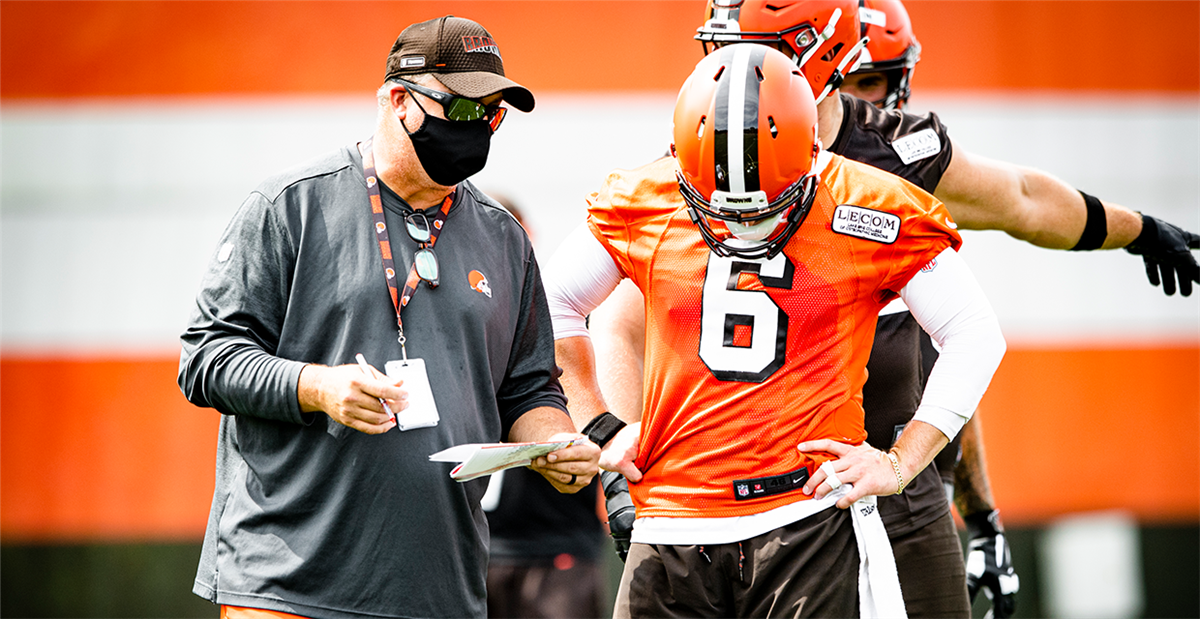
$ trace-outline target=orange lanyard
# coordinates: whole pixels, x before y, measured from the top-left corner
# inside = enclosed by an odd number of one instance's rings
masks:
[[[398,341],[401,345],[404,358],[408,358],[404,347],[406,340],[403,330],[401,315],[401,309],[405,307],[419,285],[420,281],[415,262],[409,272],[405,282],[402,295],[398,294],[395,269],[379,186],[373,160],[372,137],[358,145],[363,161],[363,171],[369,194],[373,223],[380,249],[389,292],[395,308],[398,333]],[[453,192],[444,199],[435,216],[430,229],[430,239],[428,244],[431,249],[439,235],[448,211],[452,205],[455,194]]]

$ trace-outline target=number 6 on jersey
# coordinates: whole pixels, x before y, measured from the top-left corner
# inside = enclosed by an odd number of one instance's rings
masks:
[[[699,356],[716,378],[723,381],[762,382],[783,365],[786,352],[788,317],[764,290],[740,290],[737,286],[741,273],[755,273],[765,287],[787,289],[792,287],[794,268],[784,253],[780,253],[770,259],[749,260],[735,257],[723,257],[710,253],[702,294],[701,326]],[[748,330],[749,336],[748,345],[745,334]]]

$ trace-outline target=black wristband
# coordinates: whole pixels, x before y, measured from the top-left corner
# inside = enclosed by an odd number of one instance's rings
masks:
[[[1107,237],[1107,223],[1105,210],[1101,201],[1097,198],[1079,190],[1080,194],[1084,200],[1087,212],[1087,217],[1084,230],[1076,245],[1070,251],[1083,251],[1099,249],[1104,243]]]
[[[583,428],[582,433],[586,435],[592,442],[601,447],[608,443],[619,431],[624,428],[627,424],[611,413],[606,412],[594,418]]]

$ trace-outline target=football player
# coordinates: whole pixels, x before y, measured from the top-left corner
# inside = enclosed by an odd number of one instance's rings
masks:
[[[803,68],[819,101],[820,139],[831,151],[890,171],[939,196],[962,228],[1004,230],[1014,237],[1047,248],[1076,250],[1123,247],[1144,257],[1150,282],[1172,295],[1177,287],[1186,296],[1200,273],[1190,249],[1200,248],[1200,237],[1162,221],[1079,192],[1045,172],[980,158],[954,146],[936,115],[919,116],[879,110],[861,100],[838,93],[837,88],[859,60],[854,57],[863,47],[856,0],[807,0],[780,7],[760,0],[712,3],[697,36],[707,47],[737,40],[761,42],[782,50]],[[905,599],[914,616],[965,616],[970,606],[957,534],[937,476],[931,468],[911,484],[906,501],[882,497],[879,506],[895,550]],[[916,407],[922,388],[922,369],[921,332],[907,311],[897,304],[881,316],[863,396],[870,444],[887,449]],[[629,394],[642,393],[639,360],[643,351],[642,299],[636,287],[623,284],[609,301],[595,311],[589,323],[600,355],[600,372],[615,412],[624,417],[641,406],[622,404]],[[968,493],[965,509],[972,537],[972,595],[985,583],[994,599],[997,618],[1011,614],[1018,583],[988,492]],[[867,66],[884,75],[889,91],[866,95],[890,105],[903,106],[918,51],[905,15],[882,27],[867,23],[867,33],[881,40]],[[974,421],[961,432],[968,445],[958,471],[983,472],[979,449],[971,449],[970,437],[979,434]],[[604,472],[612,512],[622,496],[620,480]],[[975,475],[959,479],[976,479],[973,489],[986,489],[986,478]],[[867,0],[867,9],[890,13],[890,8]],[[950,448],[946,470],[952,469],[958,449]],[[613,527],[619,551],[623,543],[621,527]],[[870,23],[889,18],[866,11]],[[985,572],[977,564],[986,552]]]
[[[727,45],[702,59],[679,93],[674,119],[673,155],[634,170],[613,172],[589,202],[588,222],[564,241],[546,273],[558,358],[576,422],[593,441],[605,447],[601,463],[627,477],[637,517],[616,603],[615,616],[902,616],[905,611],[890,547],[873,496],[900,494],[970,417],[1003,354],[1004,344],[994,313],[956,251],[960,239],[943,206],[929,194],[892,175],[819,149],[816,106],[809,80],[785,54],[764,45]],[[943,347],[920,405],[900,438],[882,451],[864,442],[862,389],[879,311],[895,298],[904,298],[914,317]],[[605,410],[584,318],[624,279],[629,278],[645,294],[647,402],[640,420],[627,426]]]

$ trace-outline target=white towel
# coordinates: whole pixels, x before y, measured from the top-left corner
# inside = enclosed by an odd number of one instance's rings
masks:
[[[908,619],[901,592],[897,570],[891,546],[879,514],[875,496],[867,496],[855,502],[850,508],[860,559],[859,576],[860,616],[864,619]],[[845,484],[832,494],[845,494],[852,488],[852,484]]]

